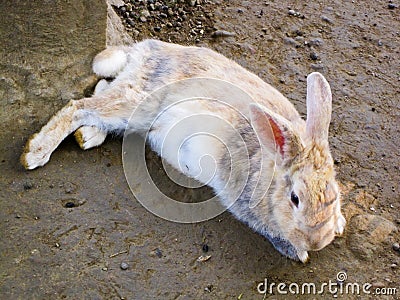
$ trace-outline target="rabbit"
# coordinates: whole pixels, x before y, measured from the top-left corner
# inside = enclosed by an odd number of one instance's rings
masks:
[[[335,236],[343,234],[346,222],[341,212],[340,192],[328,143],[328,133],[332,108],[332,97],[329,84],[320,73],[314,72],[307,76],[307,120],[303,120],[291,102],[269,84],[231,60],[206,47],[183,46],[155,40],[145,40],[129,46],[112,46],[99,53],[93,60],[93,71],[101,78],[115,78],[111,82],[100,80],[92,97],[71,101],[63,108],[36,134],[28,140],[21,158],[22,165],[29,170],[42,166],[48,162],[52,153],[65,137],[74,132],[76,140],[83,150],[101,145],[109,132],[122,133],[127,130],[144,134],[149,127],[147,141],[157,153],[179,171],[212,187],[222,203],[238,219],[269,240],[280,253],[289,258],[305,263],[309,257],[308,251],[318,251],[332,242]],[[183,103],[168,110],[179,94],[184,95],[192,87],[186,82],[204,78],[210,78],[236,86],[250,96],[232,100],[240,115],[222,103],[207,101],[200,99]],[[176,141],[163,146],[163,140],[169,128],[179,120],[194,113],[214,116],[220,120],[228,120],[232,129],[219,125],[218,121],[203,122],[195,121],[176,136]],[[208,126],[228,144],[229,152],[210,135],[188,142],[183,152],[177,155],[174,143],[181,143],[190,127]],[[198,89],[204,92],[205,97],[217,97],[227,94],[229,99],[236,97],[228,88],[218,94],[211,86],[199,85]],[[199,161],[205,152],[213,155],[215,167],[205,165],[203,172],[199,168]],[[245,143],[248,155],[248,160],[239,160],[229,166],[230,158],[242,155],[239,139]],[[150,94],[164,86],[168,87],[162,97],[148,98]],[[183,83],[177,88],[169,84],[177,82]],[[136,114],[131,123],[129,119],[134,110]],[[246,179],[243,187],[237,183]],[[229,180],[228,188],[223,188]]]

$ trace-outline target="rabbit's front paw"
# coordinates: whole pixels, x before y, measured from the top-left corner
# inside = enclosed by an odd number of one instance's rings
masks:
[[[25,168],[30,170],[42,166],[48,162],[50,158],[52,152],[47,145],[46,136],[39,133],[40,134],[34,134],[28,141],[25,147],[25,149],[20,159],[21,163]]]
[[[340,236],[341,235],[343,234],[346,223],[346,221],[343,215],[342,216],[341,212],[337,220],[335,231],[336,234]]]
[[[93,126],[83,126],[76,131],[74,135],[77,142],[82,149],[85,150],[101,145],[104,141],[107,135],[107,133]]]
[[[308,252],[306,251],[298,251],[297,254],[298,258],[302,263],[306,263],[309,259]]]

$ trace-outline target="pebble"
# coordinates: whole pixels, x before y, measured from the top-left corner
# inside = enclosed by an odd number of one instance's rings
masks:
[[[210,293],[212,291],[213,287],[213,285],[207,285],[204,290],[205,290],[205,291]]]
[[[147,22],[147,21],[146,17],[142,16],[140,16],[139,20],[144,23]]]
[[[398,7],[394,4],[392,3],[389,3],[388,6],[389,9],[394,9]]]
[[[310,58],[313,60],[317,60],[319,58],[317,54],[315,52],[311,52],[313,53],[310,53]]]
[[[393,243],[392,248],[394,249],[392,250],[399,251],[400,251],[400,247],[399,243]]]
[[[385,288],[386,286],[387,285],[383,282],[378,281],[378,282],[371,283],[373,284],[371,285],[375,288]]]
[[[162,256],[162,251],[158,248],[154,249],[153,251],[151,251],[150,255],[153,256],[157,256],[155,257],[161,258]]]
[[[151,16],[149,11],[147,10],[142,10],[141,13],[141,15],[147,18]]]
[[[230,37],[235,36],[235,33],[223,30],[217,30],[213,32],[211,36],[214,37]]]
[[[323,40],[319,38],[316,38],[311,40],[308,43],[309,46],[315,46],[317,47],[323,45]]]
[[[288,12],[289,15],[292,16],[297,17],[304,18],[304,15],[303,15],[299,12],[292,9],[291,8]]]
[[[330,17],[325,16],[321,16],[321,19],[326,22],[332,24],[333,23],[332,19],[328,18]]]
[[[322,70],[324,67],[324,65],[322,64],[311,64],[311,68],[314,70]]]
[[[204,262],[208,261],[211,257],[211,255],[206,255],[204,256],[202,255],[196,259],[198,260],[196,261],[200,262]]]
[[[123,262],[121,262],[120,267],[122,270],[126,270],[130,267],[129,266],[127,263]]]
[[[292,38],[288,37],[284,37],[284,43],[289,45],[296,46],[298,45],[296,41]]]
[[[209,250],[209,246],[207,244],[203,244],[202,247],[203,252],[208,252]]]

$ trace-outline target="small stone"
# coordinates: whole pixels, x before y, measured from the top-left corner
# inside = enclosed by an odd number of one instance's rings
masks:
[[[160,32],[161,31],[161,27],[157,26],[155,28],[154,26],[154,30],[157,32]]]
[[[399,243],[393,243],[392,248],[394,249],[392,250],[399,251],[400,250],[400,246]]]
[[[206,255],[204,256],[202,255],[196,259],[198,260],[196,261],[200,262],[204,262],[208,261],[211,257],[211,255]]]
[[[138,30],[134,29],[132,30],[132,34],[134,37],[138,37],[140,33]]]
[[[379,40],[378,42],[378,46],[383,46],[383,42]]]
[[[107,267],[103,267],[102,270],[103,271],[107,271],[109,269]]]
[[[217,30],[213,32],[211,36],[215,38],[216,37],[230,37],[235,36],[235,33],[223,30]]]
[[[333,22],[329,17],[325,16],[321,16],[321,19],[326,22],[332,24]]]
[[[76,190],[76,189],[75,185],[69,182],[66,182],[64,185],[64,190],[66,194],[74,193]]]
[[[311,40],[308,43],[309,46],[315,46],[317,47],[323,45],[323,40],[319,38],[316,38]]]
[[[313,60],[317,60],[319,58],[317,54],[315,52],[311,52],[313,53],[310,53],[310,58]]]
[[[389,266],[392,268],[397,268],[397,264],[394,263]]]
[[[205,291],[210,293],[212,291],[213,287],[213,285],[207,285],[204,290],[205,290]]]
[[[203,244],[202,247],[202,251],[204,252],[208,252],[209,250],[209,246],[207,244]]]
[[[324,67],[324,65],[322,64],[311,64],[311,68],[315,70],[322,70]]]
[[[126,11],[130,12],[131,10],[132,12],[132,6],[129,2],[127,5],[126,3]]]
[[[127,23],[131,26],[133,26],[131,27],[135,26],[135,22],[131,19],[127,19]]]
[[[158,248],[157,248],[152,251],[150,253],[151,256],[155,256],[159,258],[162,258],[162,251]]]
[[[381,282],[380,281],[372,283],[372,287],[377,288],[385,288],[386,286],[384,282]]]
[[[388,6],[389,9],[394,9],[398,7],[394,4],[392,3],[389,3]]]
[[[147,21],[146,17],[142,16],[140,16],[139,20],[144,23],[147,22]]]
[[[288,14],[291,15],[295,16],[296,15],[296,11],[292,10],[290,10],[289,9]]]
[[[120,267],[122,270],[126,270],[130,267],[129,266],[127,263],[123,262],[121,262]]]
[[[142,10],[141,13],[141,15],[145,17],[146,18],[150,17],[151,16],[149,11],[147,10]]]
[[[298,45],[296,41],[292,38],[288,37],[284,37],[284,43],[288,45],[296,46],[297,47]]]

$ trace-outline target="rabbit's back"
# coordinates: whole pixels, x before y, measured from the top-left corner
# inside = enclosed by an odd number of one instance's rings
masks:
[[[116,79],[116,85],[120,82],[126,82],[135,83],[136,87],[146,93],[150,93],[159,88],[167,84],[181,80],[191,78],[212,78],[222,80],[234,85],[241,89],[251,97],[253,102],[259,103],[267,107],[291,121],[297,123],[300,119],[299,114],[287,98],[283,96],[280,92],[254,74],[248,71],[235,62],[212,50],[207,48],[190,46],[184,46],[162,42],[157,40],[145,40],[130,47],[122,47],[127,54],[128,58],[128,62],[124,70]],[[234,103],[247,114],[248,106],[248,99],[244,99],[242,103]]]

